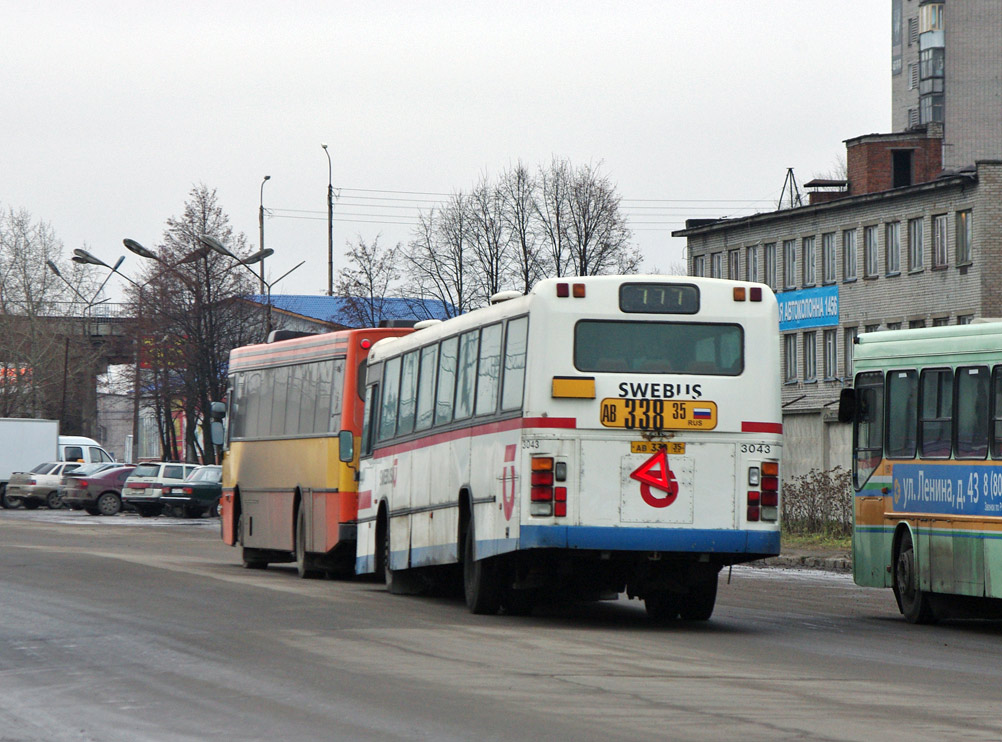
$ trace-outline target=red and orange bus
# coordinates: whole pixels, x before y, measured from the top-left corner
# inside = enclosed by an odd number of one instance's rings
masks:
[[[409,326],[350,330],[291,338],[237,348],[230,353],[228,405],[224,441],[222,515],[221,531],[224,543],[241,547],[244,567],[262,569],[272,562],[295,562],[301,577],[340,572],[351,573],[354,567],[357,508],[357,458],[352,459],[362,429],[365,362],[370,347],[380,339],[411,333]]]

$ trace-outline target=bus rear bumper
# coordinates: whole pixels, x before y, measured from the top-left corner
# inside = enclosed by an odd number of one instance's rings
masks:
[[[608,551],[647,551],[673,553],[742,554],[772,556],[780,554],[780,532],[730,529],[682,529],[574,526],[532,526],[522,525],[519,534],[519,549],[541,548],[584,549]]]

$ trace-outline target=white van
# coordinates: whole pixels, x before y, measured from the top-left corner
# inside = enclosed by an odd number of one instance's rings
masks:
[[[115,460],[96,440],[81,436],[68,436],[60,435],[58,439],[58,456],[61,461],[70,461],[86,463],[95,463],[114,462]]]

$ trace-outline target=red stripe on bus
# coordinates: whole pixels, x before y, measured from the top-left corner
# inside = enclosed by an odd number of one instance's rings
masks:
[[[380,449],[374,452],[374,458],[382,458],[419,449],[446,442],[516,429],[535,428],[543,428],[572,429],[576,428],[576,418],[536,417],[532,418],[515,418],[498,422],[482,424],[431,435],[418,439]]]
[[[780,423],[756,422],[742,422],[742,432],[761,433],[771,433],[782,434],[784,426]]]
[[[372,492],[370,491],[358,492],[358,509],[363,510],[371,508],[372,504]]]

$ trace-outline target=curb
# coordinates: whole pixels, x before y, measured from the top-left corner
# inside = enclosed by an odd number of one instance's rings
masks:
[[[852,573],[852,557],[830,557],[806,555],[790,556],[781,555],[750,563],[749,566],[809,569],[846,573]]]

